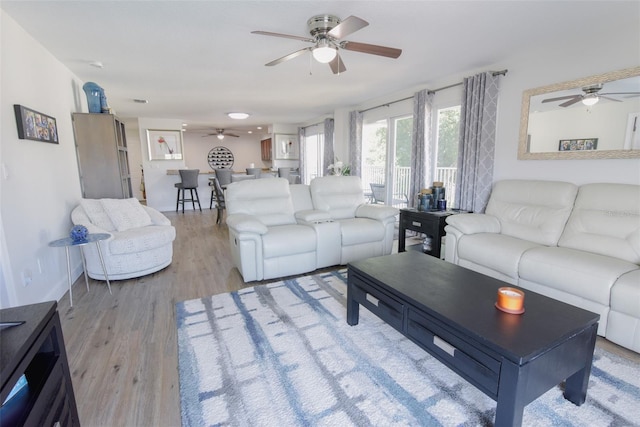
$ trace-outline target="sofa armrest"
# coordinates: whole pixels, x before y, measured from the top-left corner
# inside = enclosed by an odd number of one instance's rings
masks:
[[[329,212],[321,210],[305,210],[299,211],[295,213],[295,217],[298,223],[305,224],[314,224],[326,222],[331,222],[332,220]]]
[[[153,208],[146,206],[142,206],[151,219],[153,225],[171,225],[171,221],[163,214],[157,210]]]
[[[239,232],[245,232],[258,234],[262,235],[268,233],[268,227],[263,223],[258,220],[255,216],[247,214],[239,214],[232,214],[227,216],[226,221],[228,227],[233,229]]]
[[[467,213],[465,214],[460,214],[448,216],[446,220],[448,227],[452,227],[457,229],[463,234],[492,233],[500,233],[501,229],[500,223],[497,218],[491,215],[472,213]]]
[[[384,222],[387,218],[395,217],[399,212],[399,210],[390,206],[379,205],[369,204],[361,204],[356,210],[356,217],[362,217],[376,220]]]

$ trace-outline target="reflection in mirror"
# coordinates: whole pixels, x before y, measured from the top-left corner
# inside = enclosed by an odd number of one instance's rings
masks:
[[[523,93],[518,159],[561,159],[640,158],[640,66],[619,71],[528,90]]]

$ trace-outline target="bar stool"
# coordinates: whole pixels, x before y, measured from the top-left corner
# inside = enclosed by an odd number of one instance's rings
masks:
[[[215,178],[210,178],[210,185],[212,186],[211,195],[210,205],[210,209],[212,209],[213,203],[217,199],[216,194],[213,187],[213,180],[217,180],[222,189],[226,188],[226,184],[227,185],[231,183],[231,176],[233,171],[230,169],[217,168],[219,169],[215,169]]]
[[[201,212],[201,208],[197,190],[198,184],[199,169],[181,169],[179,172],[182,181],[173,185],[178,189],[177,195],[176,210],[177,213],[180,203],[182,203],[182,213],[184,213],[184,206],[185,202],[191,201],[194,211],[196,201]],[[191,199],[185,199],[185,190],[190,190]],[[194,189],[195,191],[195,200],[194,197]],[[180,196],[182,191],[182,197]]]
[[[288,179],[292,169],[291,167],[279,167],[278,170],[278,176],[282,178]]]
[[[255,168],[246,168],[246,171],[247,175],[256,175],[258,178],[263,170],[261,168],[257,168],[253,167]]]

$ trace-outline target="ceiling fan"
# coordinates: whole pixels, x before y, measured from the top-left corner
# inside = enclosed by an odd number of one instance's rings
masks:
[[[542,103],[553,102],[563,100],[568,100],[558,105],[561,107],[568,107],[581,101],[584,105],[591,106],[596,104],[601,99],[605,99],[617,102],[621,102],[623,101],[607,96],[608,95],[640,95],[640,92],[621,92],[599,93],[603,88],[603,84],[598,84],[594,85],[588,86],[582,88],[583,94],[570,95],[566,96],[551,98],[543,100]]]
[[[210,136],[215,136],[220,140],[224,139],[225,136],[234,137],[239,137],[239,135],[234,134],[226,132],[225,133],[225,129],[219,128],[217,130],[216,128],[216,133],[210,133],[206,135],[203,135],[203,137]]]
[[[347,70],[338,52],[339,49],[348,50],[387,57],[395,59],[402,53],[401,49],[363,43],[347,41],[341,39],[369,25],[369,23],[355,16],[350,16],[342,21],[334,15],[316,15],[309,19],[307,24],[311,37],[298,36],[264,31],[251,31],[255,34],[286,38],[312,43],[314,45],[299,50],[265,64],[267,66],[273,66],[302,55],[307,52],[311,52],[314,58],[320,63],[328,63],[333,73],[338,74]]]

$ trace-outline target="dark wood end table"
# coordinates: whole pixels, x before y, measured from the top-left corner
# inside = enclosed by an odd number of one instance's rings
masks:
[[[398,248],[398,252],[405,252],[406,229],[426,234],[431,237],[433,241],[431,250],[426,253],[437,258],[441,257],[441,238],[445,235],[446,217],[454,214],[465,213],[468,211],[452,209],[441,211],[437,210],[419,211],[414,208],[405,208],[400,210],[399,229]]]
[[[495,426],[521,426],[524,407],[553,387],[566,379],[564,397],[578,406],[585,402],[591,368],[599,315],[527,290],[525,292],[525,312],[519,315],[502,312],[494,306],[498,288],[505,286],[504,282],[415,251],[366,259],[348,264],[347,321],[348,325],[357,325],[359,320],[359,305],[363,306],[379,317],[497,402]]]

